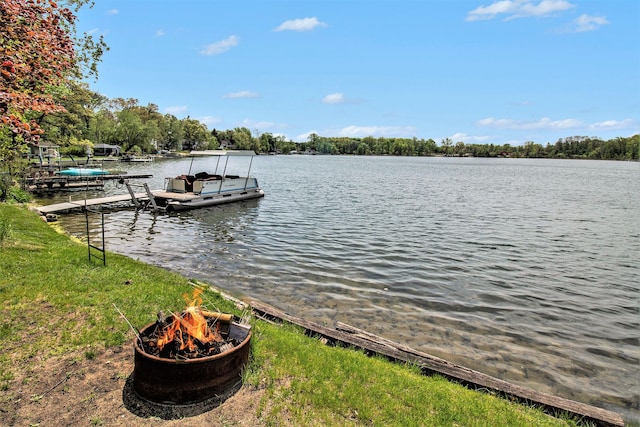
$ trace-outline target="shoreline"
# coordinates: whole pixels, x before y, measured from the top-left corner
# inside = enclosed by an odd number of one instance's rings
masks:
[[[19,252],[23,252],[27,248],[32,248],[31,251],[36,251],[47,250],[48,245],[53,244],[56,248],[55,252],[62,251],[61,254],[65,253],[65,249],[60,246],[69,246],[69,250],[75,253],[80,254],[86,250],[81,247],[85,245],[78,245],[77,242],[72,242],[69,236],[63,233],[61,238],[54,238],[52,242],[48,242],[53,236],[48,233],[44,233],[50,235],[46,238],[47,242],[43,242],[40,238],[40,243],[34,243],[36,244],[28,243],[30,244],[23,243],[19,246],[24,246],[25,249],[16,248]],[[83,266],[82,270],[96,275],[95,278],[101,278],[102,281],[103,274],[113,270],[113,268],[108,269],[104,270],[100,267],[96,267],[95,264],[90,264],[87,266]],[[111,260],[115,259],[116,260],[111,262],[116,262],[121,265],[123,262],[127,265],[135,266],[136,265],[140,265],[140,262],[132,259],[126,256],[114,254],[111,255]],[[144,264],[148,267],[144,267],[143,270],[147,270],[151,271],[156,269],[164,271],[168,275],[172,277],[177,276],[181,276],[176,273],[172,273],[169,271],[160,267],[149,264]],[[124,296],[132,295],[132,291],[135,296],[135,289],[126,287],[121,289],[119,284],[118,288],[122,291]],[[297,320],[293,318],[287,318],[283,316],[287,322],[296,324],[305,323],[303,320]],[[135,286],[143,286],[144,289],[147,286],[142,283],[137,283],[144,279],[140,277],[141,278],[131,280]],[[318,332],[321,332],[327,336],[332,337],[325,331],[320,331],[317,326],[314,325],[312,329],[316,332],[312,335],[318,335]],[[353,347],[357,347],[356,343],[352,341],[344,341],[348,346]],[[265,306],[254,300],[254,305],[264,308]],[[88,307],[81,306],[73,309],[74,314],[78,309],[85,309]],[[398,358],[398,360],[402,362],[406,362],[415,363],[415,361],[405,360]],[[601,424],[604,425],[623,425],[616,421],[612,424]],[[11,273],[12,272],[8,271],[5,273],[9,273],[9,277],[4,280],[11,280]],[[51,289],[57,289],[56,293],[61,291],[55,286],[55,282],[51,284],[55,287]],[[231,299],[231,300],[235,304],[239,303],[237,299]],[[53,253],[49,252],[49,256],[58,256]],[[219,290],[220,293],[226,295],[226,294],[223,290]],[[18,274],[24,274],[24,269],[22,273],[18,269]],[[158,305],[156,302],[151,305],[157,307]],[[115,295],[110,295],[109,298],[115,298]],[[140,321],[134,321],[134,324],[141,323]],[[187,280],[187,277],[182,276],[183,280]],[[144,314],[144,310],[137,310]],[[306,322],[307,326],[311,325],[311,323]],[[61,241],[57,244],[53,241],[59,241],[57,240]],[[122,258],[130,260],[125,262]],[[162,286],[161,284],[157,284],[154,286]],[[165,289],[164,287],[160,287],[157,289]],[[131,310],[127,310],[127,314],[131,312]],[[51,325],[47,327],[55,327],[55,325]],[[39,292],[43,292],[45,290],[41,289]],[[2,220],[2,216],[0,214],[0,220]],[[65,260],[66,258],[61,258],[61,260]],[[618,416],[621,422],[622,418]],[[50,226],[46,228],[52,229]],[[28,238],[25,242],[29,242]],[[295,320],[295,322],[291,322],[291,320]],[[38,284],[37,288],[41,287]],[[361,346],[361,348],[367,348],[362,346]],[[33,228],[33,225],[29,227]],[[36,229],[35,232],[39,232]],[[62,262],[68,262],[67,260]],[[29,273],[33,275],[33,272]],[[106,288],[104,291],[108,291]],[[430,370],[436,372],[438,371],[432,370]],[[39,228],[38,226],[34,228]],[[121,269],[120,268],[116,269],[117,270]],[[63,294],[63,299],[65,300]],[[53,301],[51,302],[55,305]],[[160,305],[161,307],[164,305]],[[35,221],[35,215],[34,218]],[[62,245],[59,244],[62,243]],[[384,354],[385,353],[379,353]],[[450,377],[452,376],[448,375]]]

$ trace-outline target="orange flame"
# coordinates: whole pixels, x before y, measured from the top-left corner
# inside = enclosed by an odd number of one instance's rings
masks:
[[[180,315],[176,315],[172,316],[173,320],[162,332],[157,341],[156,345],[161,351],[166,344],[176,341],[179,343],[179,350],[186,350],[193,351],[196,346],[195,340],[205,343],[223,340],[219,333],[210,329],[208,325],[207,320],[201,308],[202,300],[200,296],[202,289],[196,288],[192,297],[185,293],[183,296],[187,304],[185,311]]]

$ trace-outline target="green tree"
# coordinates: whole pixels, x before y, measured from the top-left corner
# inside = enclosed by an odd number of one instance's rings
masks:
[[[442,151],[445,156],[448,156],[449,154],[449,149],[452,145],[453,143],[451,139],[452,138],[446,138],[441,141],[441,143]]]
[[[92,140],[97,144],[101,144],[110,142],[110,136],[113,134],[116,122],[115,115],[110,111],[106,109],[101,109],[92,115],[86,137]]]
[[[182,142],[184,138],[183,123],[173,115],[167,113],[160,122],[160,149],[178,151],[182,150]]]
[[[276,151],[280,153],[287,154],[288,154],[292,151],[296,150],[296,145],[295,143],[291,141],[287,141],[285,137],[283,135],[279,135],[275,137],[276,142]]]
[[[336,145],[332,142],[330,141],[326,138],[319,138],[319,139],[316,143],[316,148],[317,152],[324,154],[336,154],[338,151]]]
[[[65,154],[74,156],[81,157],[87,156],[93,152],[94,145],[91,141],[84,139],[80,140],[72,136],[65,147],[61,147],[61,152]]]
[[[56,92],[55,100],[64,107],[65,111],[49,114],[43,118],[41,125],[44,130],[44,137],[46,140],[53,141],[62,146],[67,145],[71,138],[81,139],[92,138],[91,131],[90,132],[92,122],[98,108],[103,107],[107,104],[107,98],[89,89],[88,84],[77,81],[70,81],[60,86],[60,90]]]
[[[391,150],[390,154],[392,155],[399,156],[403,156],[408,155],[409,149],[408,145],[405,140],[401,139],[394,139],[391,145]]]
[[[54,99],[54,95],[64,83],[83,74],[97,74],[96,65],[106,47],[101,39],[97,42],[85,35],[84,41],[75,38],[75,14],[68,8],[59,6],[54,1],[40,0],[3,0],[0,4],[0,176],[0,199],[4,199],[13,181],[13,175],[19,168],[22,156],[29,142],[38,142],[43,132],[40,123],[47,114],[64,111],[64,107]],[[85,4],[86,0],[75,0],[78,8]]]
[[[188,150],[199,150],[208,148],[211,137],[211,134],[205,125],[197,120],[188,117],[182,121],[183,133],[183,149]]]
[[[312,151],[316,151],[317,149],[317,144],[319,137],[316,133],[312,133],[307,136],[308,142],[307,149]]]
[[[625,156],[627,160],[636,160],[636,161],[640,160],[640,134],[636,134],[628,139],[626,143],[626,156]]]
[[[361,141],[357,148],[356,153],[356,154],[361,155],[366,155],[370,154],[371,151],[369,146],[366,142],[362,141]]]
[[[121,146],[124,152],[130,151],[132,147],[137,146],[140,148],[145,145],[146,133],[145,128],[139,116],[129,109],[126,109],[116,113],[116,124],[110,138],[110,143]]]
[[[272,134],[267,132],[260,135],[259,139],[260,143],[258,152],[277,152],[276,138]]]
[[[254,149],[253,137],[250,130],[245,127],[238,127],[233,130],[233,144],[237,150],[249,150]]]
[[[430,156],[436,153],[437,149],[437,145],[435,141],[432,139],[430,139],[421,144],[422,149],[421,150],[420,155]]]
[[[523,153],[524,157],[536,157],[538,156],[534,156],[535,146],[536,144],[532,141],[526,141],[523,147]]]

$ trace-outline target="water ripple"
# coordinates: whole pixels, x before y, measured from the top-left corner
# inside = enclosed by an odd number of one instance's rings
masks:
[[[342,321],[508,381],[622,412],[629,419],[640,419],[638,368],[640,357],[640,227],[637,214],[640,210],[640,167],[637,163],[490,159],[292,156],[262,156],[255,158],[253,170],[267,193],[265,199],[168,216],[124,211],[110,215],[107,222],[108,248],[208,281],[238,295],[249,294],[293,314],[329,324]],[[141,166],[156,168],[160,177],[173,175],[189,164],[178,161]],[[66,217],[61,220],[70,232],[83,235],[83,218]]]

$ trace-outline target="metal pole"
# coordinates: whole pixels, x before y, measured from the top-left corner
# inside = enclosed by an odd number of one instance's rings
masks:
[[[227,156],[225,160],[225,164],[223,173],[222,178],[222,179],[220,182],[218,193],[219,194],[220,194],[223,182],[224,182],[226,174],[226,170],[228,162],[229,157]]]
[[[105,236],[104,217],[104,213],[100,212],[101,217],[102,235],[102,251],[103,261],[103,265],[106,266],[106,259],[105,240]]]
[[[246,176],[244,190],[246,190],[248,182],[248,181],[250,174],[252,164],[253,156],[251,156],[250,162],[249,169],[247,173],[247,178]]]
[[[187,175],[190,175],[191,173],[192,166],[194,159],[195,156],[192,155],[190,166],[189,170]]]
[[[225,164],[223,172],[223,178],[226,174],[226,170],[228,162],[229,157],[227,156],[225,160]]]
[[[88,249],[88,259],[90,263],[91,261],[91,247],[89,229],[89,222],[88,211],[85,205],[84,209],[85,213],[86,225],[87,245]]]

